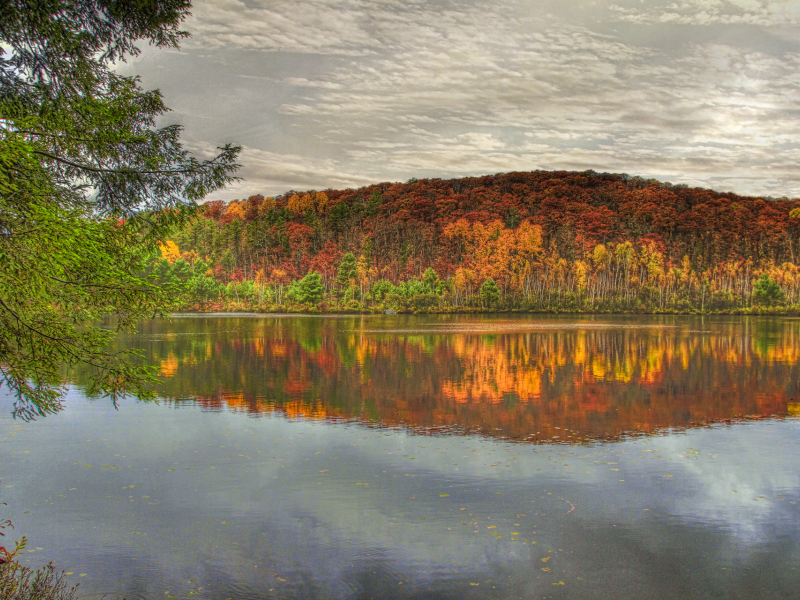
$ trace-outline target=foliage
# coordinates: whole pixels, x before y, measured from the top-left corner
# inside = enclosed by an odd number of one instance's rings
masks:
[[[357,267],[357,261],[355,257],[352,253],[348,252],[344,256],[337,272],[336,278],[336,282],[342,290],[348,289],[353,285],[358,274]]]
[[[56,573],[54,567],[50,564],[36,570],[23,566],[14,560],[0,565],[0,597],[4,600],[74,600],[78,586],[69,587],[63,572],[59,574]]]
[[[483,284],[480,289],[480,298],[484,306],[491,307],[495,306],[500,301],[500,291],[493,279],[489,278]]]
[[[337,272],[336,283],[343,287],[347,287],[356,276],[357,274],[357,262],[355,256],[351,253],[347,252],[344,256]]]
[[[304,299],[304,292],[302,288],[301,281],[295,280],[291,281],[289,285],[285,295],[286,299],[290,302],[294,304],[302,304]]]
[[[161,47],[174,47],[187,34],[178,28],[191,7],[187,0],[145,0],[135,3],[114,3],[98,0],[43,2],[8,0],[0,13],[0,129],[0,287],[0,378],[17,397],[16,414],[26,419],[58,410],[61,392],[59,370],[62,365],[87,364],[96,371],[91,393],[152,397],[153,369],[130,361],[136,352],[114,354],[109,347],[116,331],[133,329],[140,319],[168,309],[180,271],[162,287],[147,279],[152,259],[176,225],[184,224],[196,211],[195,202],[231,180],[239,148],[225,145],[218,156],[203,163],[190,156],[180,143],[180,126],[155,127],[166,110],[158,91],[143,91],[135,78],[121,76],[109,66],[137,53],[136,40],[144,40]],[[112,315],[113,329],[97,326],[99,319]],[[172,265],[177,256],[166,244],[164,259]]]
[[[236,204],[248,206],[244,218],[226,222],[226,203],[208,202],[202,216],[193,219],[173,237],[181,257],[191,254],[207,262],[219,283],[254,279],[257,272],[264,272],[274,305],[283,306],[283,290],[313,271],[320,273],[326,306],[350,310],[350,301],[357,299],[364,310],[467,310],[485,305],[479,291],[490,277],[500,291],[495,310],[670,311],[749,311],[754,303],[769,307],[755,296],[755,283],[764,273],[779,286],[789,307],[800,303],[800,208],[797,201],[745,197],[608,173],[537,171],[448,180],[426,179],[405,183],[383,183],[354,190],[325,190],[326,203],[311,202],[322,192],[292,193],[268,199],[258,194]],[[434,293],[436,303],[422,297]]]
[[[521,218],[516,208],[514,207],[510,207],[508,216],[506,219],[505,224],[508,229],[515,229],[519,226],[521,222]]]
[[[773,306],[783,301],[784,294],[779,285],[774,281],[764,272],[754,285],[753,298],[755,303],[759,305]]]
[[[230,281],[224,290],[228,298],[234,298],[238,302],[245,301],[252,297],[255,292],[255,288],[252,281],[243,281],[239,282],[235,281]]]
[[[189,280],[188,288],[194,299],[201,302],[207,302],[218,295],[220,286],[214,278],[204,275],[196,275]]]
[[[323,301],[324,293],[324,288],[321,276],[318,272],[310,272],[300,281],[301,293],[301,301],[306,304],[315,305]]]
[[[439,279],[434,269],[430,267],[424,273],[422,279],[427,286],[430,293],[435,293],[437,284]]]

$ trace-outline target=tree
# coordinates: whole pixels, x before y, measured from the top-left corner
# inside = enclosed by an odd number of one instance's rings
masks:
[[[519,226],[521,222],[521,218],[516,208],[511,207],[507,217],[505,223],[506,228],[511,229],[515,229]]]
[[[321,276],[318,272],[314,271],[314,272],[309,273],[300,281],[301,295],[301,302],[305,304],[315,305],[320,303],[323,299],[324,293],[324,288]]]
[[[337,232],[341,231],[344,228],[345,222],[349,219],[350,213],[349,205],[344,202],[340,202],[332,207],[329,213],[329,222],[332,229]]]
[[[494,306],[499,301],[500,295],[500,290],[492,278],[488,278],[481,287],[479,292],[481,301],[485,306],[490,307]]]
[[[423,275],[423,279],[424,283],[428,286],[430,293],[434,293],[436,289],[436,285],[439,279],[438,275],[434,269],[429,266]]]
[[[784,294],[778,283],[773,280],[764,272],[756,282],[753,289],[753,301],[758,305],[763,305],[770,306],[781,303],[784,298]]]
[[[196,301],[203,302],[207,302],[211,299],[215,298],[218,294],[220,286],[214,278],[202,274],[196,275],[190,279],[188,286],[189,292]]]
[[[349,288],[353,281],[357,276],[357,261],[355,257],[352,253],[348,252],[344,256],[337,272],[336,283],[343,289]]]
[[[229,276],[234,271],[236,266],[236,262],[232,252],[230,250],[226,250],[221,260],[221,265],[224,269]]]
[[[175,278],[180,291],[184,292],[192,275],[192,267],[182,258],[175,261],[172,270],[172,274]]]
[[[166,109],[158,91],[142,91],[136,78],[119,75],[109,66],[138,53],[137,39],[162,47],[175,47],[187,34],[178,28],[189,12],[188,0],[142,0],[136,3],[107,0],[5,0],[0,13],[0,132],[0,385],[6,384],[16,397],[15,414],[27,419],[60,409],[60,367],[85,363],[95,370],[89,393],[154,397],[155,368],[127,360],[138,352],[115,353],[109,349],[116,331],[132,330],[143,317],[162,313],[169,304],[167,294],[146,278],[153,257],[173,229],[197,211],[197,201],[232,180],[239,148],[227,145],[212,160],[198,161],[181,147],[179,126],[155,127]],[[115,331],[95,325],[105,315],[115,316]]]
[[[302,287],[300,280],[292,280],[289,284],[285,296],[291,304],[302,304],[304,299],[304,295]]]

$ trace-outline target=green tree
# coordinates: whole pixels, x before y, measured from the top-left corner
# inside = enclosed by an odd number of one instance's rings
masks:
[[[301,284],[301,280],[292,280],[289,285],[285,294],[285,298],[292,304],[302,304],[304,301],[304,294],[303,289]]]
[[[201,259],[199,259],[194,262],[192,269],[194,276],[200,276],[205,275],[209,268],[208,263]]]
[[[188,286],[190,295],[198,302],[206,302],[217,297],[219,293],[220,285],[214,278],[203,275],[196,275],[190,279]]]
[[[133,330],[142,317],[162,313],[169,303],[168,295],[145,276],[152,266],[151,254],[175,227],[197,211],[196,201],[232,180],[238,148],[225,145],[217,157],[201,163],[181,146],[179,125],[155,126],[166,110],[159,91],[142,91],[136,78],[123,76],[111,69],[111,65],[138,53],[137,39],[162,47],[175,47],[187,34],[178,28],[191,9],[188,0],[140,0],[134,3],[111,0],[4,0],[0,14],[0,193],[0,378],[16,397],[15,414],[26,419],[58,410],[63,390],[58,370],[64,365],[88,364],[95,370],[91,392],[116,397],[131,393],[143,398],[154,397],[155,368],[128,360],[138,352],[114,353],[109,346],[118,330]],[[115,317],[113,330],[96,325],[106,314]]]
[[[496,305],[500,298],[500,290],[492,278],[488,278],[481,287],[479,293],[482,304],[487,307],[491,307]]]
[[[328,217],[330,226],[333,230],[338,232],[342,230],[350,216],[350,210],[348,204],[341,202],[332,207]]]
[[[159,286],[171,291],[173,289],[176,282],[175,278],[173,274],[173,269],[168,260],[164,259],[160,259],[155,265],[152,273],[152,277]]]
[[[521,222],[521,217],[515,207],[510,207],[508,215],[505,224],[508,229],[515,229],[519,226]]]
[[[240,282],[232,281],[225,286],[225,293],[230,298],[235,298],[237,302],[245,301],[249,299],[255,294],[255,288],[253,282],[249,280],[244,280]]]
[[[395,286],[389,280],[378,280],[373,285],[371,289],[372,297],[375,302],[381,303],[388,294],[396,294]]]
[[[221,260],[221,265],[224,269],[228,275],[232,274],[236,266],[236,262],[232,252],[228,249],[224,254]]]
[[[323,301],[324,293],[324,287],[320,273],[316,271],[309,273],[300,281],[302,302],[306,304],[315,305]]]
[[[192,276],[192,267],[183,259],[177,259],[172,267],[172,275],[175,277],[176,283],[181,293],[185,293],[189,280]]]
[[[428,267],[423,276],[423,280],[428,287],[430,292],[434,293],[436,289],[436,285],[439,279],[438,275],[434,269],[430,267]]]
[[[343,289],[348,289],[357,276],[357,260],[352,253],[348,252],[344,256],[337,272],[336,283]]]
[[[784,294],[778,283],[773,280],[765,273],[755,282],[753,293],[753,300],[756,305],[771,306],[784,302]]]
[[[383,201],[381,192],[378,190],[374,190],[371,195],[365,210],[365,216],[372,217],[376,215]]]

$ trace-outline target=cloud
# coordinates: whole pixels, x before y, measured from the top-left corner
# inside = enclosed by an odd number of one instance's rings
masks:
[[[347,172],[338,161],[331,159],[314,159],[307,156],[292,154],[282,154],[248,147],[244,147],[238,161],[244,167],[236,174],[244,179],[230,185],[221,193],[214,194],[214,197],[243,198],[258,193],[265,195],[278,195],[290,190],[304,191],[314,189],[320,190],[325,189],[368,185],[375,180],[361,174]],[[199,143],[190,148],[196,153],[205,157],[211,157],[213,146],[209,143]]]
[[[288,85],[303,87],[322,88],[329,89],[337,89],[341,88],[341,85],[331,82],[314,80],[314,81],[303,78],[291,77],[293,78],[287,78],[283,81]]]
[[[639,6],[629,7],[618,5],[612,5],[608,8],[617,13],[619,20],[635,23],[696,25],[700,26],[717,24],[732,25],[752,25],[770,27],[800,24],[800,5],[792,0],[683,0],[679,2],[666,2],[648,3],[657,5],[643,9]]]
[[[236,47],[250,49],[304,53],[328,53],[340,55],[359,56],[374,53],[382,47],[381,38],[371,25],[393,20],[395,13],[390,11],[392,3],[376,2],[361,2],[357,0],[281,0],[274,2],[265,1],[246,3],[240,0],[216,0],[197,4],[186,27],[194,33],[195,44],[208,48]]]
[[[798,195],[798,178],[790,164],[800,145],[797,93],[800,83],[800,49],[797,20],[800,3],[751,0],[603,0],[569,3],[515,0],[402,2],[398,0],[222,0],[198,5],[188,26],[195,38],[169,65],[187,64],[182,80],[158,79],[177,115],[187,118],[187,139],[199,145],[223,132],[248,148],[243,175],[250,179],[222,195],[243,193],[247,185],[268,187],[309,185],[318,188],[407,179],[412,176],[452,177],[521,169],[566,168],[618,171],[757,194]],[[137,63],[157,74],[157,61]],[[689,25],[708,25],[692,38]]]

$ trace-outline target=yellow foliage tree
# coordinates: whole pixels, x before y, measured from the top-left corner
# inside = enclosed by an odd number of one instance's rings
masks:
[[[228,206],[225,212],[225,216],[231,220],[239,219],[244,221],[245,215],[243,206],[236,200],[233,200]]]
[[[172,240],[168,240],[164,243],[159,243],[159,247],[161,254],[161,258],[168,260],[171,266],[177,260],[181,258],[181,254],[177,245]]]
[[[606,267],[608,263],[609,259],[609,254],[604,244],[599,244],[595,246],[592,252],[592,260],[594,264],[596,270],[600,270]]]
[[[301,196],[296,194],[287,201],[287,208],[296,216],[300,216],[305,214],[309,210],[313,211],[317,215],[321,214],[324,210],[328,203],[328,196],[323,192],[312,192]]]
[[[274,209],[276,205],[275,199],[272,197],[266,197],[259,206],[259,216],[262,217],[266,215],[266,213]]]

